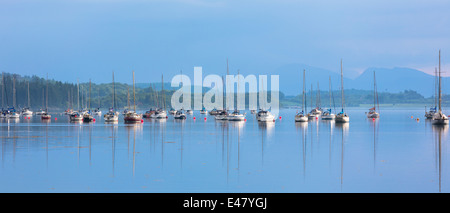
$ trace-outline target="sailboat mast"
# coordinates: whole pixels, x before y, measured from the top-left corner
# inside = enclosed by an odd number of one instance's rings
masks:
[[[16,92],[15,85],[15,81],[16,79],[14,74],[13,77],[13,106],[15,109],[16,105]]]
[[[343,71],[342,58],[341,61],[341,99],[342,109],[342,113],[344,110],[344,93],[343,78]]]
[[[317,103],[318,104],[316,104],[319,109],[320,109],[321,102],[320,99],[320,91],[319,82],[316,84],[318,85],[318,89],[316,93],[317,93],[317,98],[316,96]]]
[[[236,94],[238,95],[235,97],[238,97],[239,91],[239,86],[240,80],[239,75],[240,71],[238,68],[238,77],[237,75],[238,79],[237,92]],[[237,111],[237,100],[235,106],[235,111]]]
[[[101,107],[101,103],[100,94],[100,87],[98,87],[98,107]]]
[[[376,100],[376,96],[375,85],[376,87],[375,82],[375,71],[373,71],[374,77],[374,107],[375,109]]]
[[[311,98],[311,111],[313,108],[313,94],[312,96],[313,90],[313,86],[311,83],[311,88],[310,92]]]
[[[129,90],[129,86],[127,86],[127,97],[128,111],[130,108],[130,101],[129,98],[130,100]]]
[[[47,74],[47,78],[46,82],[47,80],[46,85],[46,113],[48,110],[48,72]]]
[[[115,85],[114,72],[112,73],[113,87],[113,96],[112,99],[113,97],[112,103],[113,101],[112,105],[115,111],[116,108],[115,103]]]
[[[80,110],[79,97],[79,81],[77,78],[77,106],[78,110]]]
[[[29,84],[29,80],[27,83],[27,92],[28,104],[28,108],[30,108],[30,95]]]
[[[163,76],[162,74],[162,91],[161,90],[162,94],[162,101],[163,101],[162,105],[164,110],[166,109],[165,96],[164,90],[164,86],[163,85],[164,85]]]
[[[223,90],[223,104],[222,108],[223,106],[222,110],[225,110],[226,109],[225,102],[226,102],[225,95],[226,94],[225,91],[225,85],[224,76],[222,76],[222,80]]]
[[[438,79],[437,68],[435,68],[435,83],[434,87],[435,93],[434,97],[435,101],[435,108],[437,105],[437,95],[438,97],[437,91]]]
[[[329,104],[330,108],[330,111],[331,113],[331,109],[332,105],[331,107],[332,103],[332,95],[331,80],[331,76],[329,76],[329,95],[330,101],[329,102],[330,106]]]
[[[379,102],[377,88],[376,83],[375,70],[374,73],[374,83],[375,91],[374,89],[376,97],[376,102],[378,111],[380,111]]]
[[[227,60],[227,77],[229,74],[229,66],[228,57]],[[226,106],[226,110],[228,111],[228,103]],[[233,86],[234,88],[234,85]],[[234,94],[233,95],[234,97]],[[225,104],[225,101],[224,102]]]
[[[157,105],[158,110],[160,107],[159,103],[159,99],[158,94],[156,90],[156,83],[154,87],[155,88],[154,93]]]
[[[302,111],[304,108],[304,112],[306,112],[305,97],[305,70],[304,68],[303,77],[303,85],[302,100]]]
[[[91,109],[91,78],[89,81],[89,101],[88,108],[90,112]]]
[[[135,83],[134,70],[133,73],[133,98],[134,112],[136,112],[135,96]]]
[[[439,112],[441,112],[441,50],[439,50],[439,92],[438,90],[439,94]]]
[[[2,71],[2,92],[1,90],[2,96],[1,94],[2,98],[2,109],[4,106],[4,75]]]

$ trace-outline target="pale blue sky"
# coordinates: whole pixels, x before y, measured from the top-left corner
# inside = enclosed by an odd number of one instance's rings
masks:
[[[48,72],[50,78],[74,82],[78,77],[81,81],[110,82],[111,70],[115,70],[118,81],[131,83],[131,69],[136,71],[137,82],[160,81],[160,75],[164,72],[168,80],[182,69],[185,74],[193,73],[193,66],[203,66],[204,73],[224,74],[226,70],[226,57],[230,59],[230,71],[235,73],[238,68],[245,74],[268,73],[286,64],[301,63],[334,71],[339,71],[339,59],[344,58],[346,76],[353,77],[369,67],[410,67],[428,72],[434,70],[438,60],[438,48],[442,49],[443,68],[447,69],[450,58],[450,1],[439,0],[417,1],[298,1],[288,0],[274,1],[162,0],[145,1],[141,0],[81,0],[71,1],[1,0],[0,5],[0,71],[43,76]]]

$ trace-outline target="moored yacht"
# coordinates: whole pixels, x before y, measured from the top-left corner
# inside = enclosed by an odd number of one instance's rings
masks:
[[[124,119],[125,123],[136,123],[143,122],[141,114],[137,114],[135,111],[136,111],[135,98],[135,85],[134,70],[133,72],[133,101],[134,111],[128,111],[124,116]]]
[[[335,114],[332,113],[331,105],[332,103],[332,96],[334,100],[333,93],[332,95],[331,82],[331,75],[329,78],[329,93],[330,101],[329,99],[330,106],[329,104],[330,108],[328,109],[323,111],[322,115],[321,116],[322,120],[334,120],[335,118]],[[334,102],[333,100],[333,104],[334,104]]]
[[[229,121],[244,121],[245,119],[245,114],[242,114],[238,111],[240,110],[236,110],[232,112],[233,113],[228,114],[227,119]]]
[[[442,111],[441,103],[442,101],[442,95],[441,86],[442,82],[441,77],[441,62],[440,49],[439,51],[439,88],[438,108],[438,112],[434,114],[432,120],[432,124],[437,125],[448,125],[449,123],[449,119]]]
[[[169,110],[169,114],[173,115],[178,111],[172,108]]]
[[[228,111],[224,109],[222,110],[218,110],[217,114],[215,116],[215,120],[228,120]]]
[[[208,112],[205,108],[204,106],[200,112],[200,114],[207,114],[207,112]]]
[[[100,109],[101,108],[96,108],[95,110],[94,108],[93,115],[100,116],[101,116],[102,112]]]
[[[256,117],[257,121],[262,122],[274,122],[275,120],[275,116],[270,112],[266,110],[261,110],[257,113]]]
[[[218,114],[220,112],[215,108],[213,109],[209,112],[209,114],[214,116]]]
[[[348,123],[349,121],[349,117],[345,111],[344,110],[345,103],[344,98],[344,94],[343,77],[342,60],[341,61],[341,104],[342,110],[336,115],[335,120],[336,123]]]
[[[174,115],[174,119],[181,120],[186,119],[186,115],[184,114],[183,110],[177,110]]]
[[[151,108],[149,108],[151,109],[147,111],[143,114],[143,118],[151,118],[151,116],[157,111],[155,109]]]
[[[13,108],[8,109],[9,112],[6,116],[7,118],[14,119],[20,118],[20,114]]]
[[[375,70],[374,72],[374,106],[370,109],[369,110],[368,114],[367,112],[367,117],[372,119],[379,118],[379,113],[376,111],[377,107],[379,111],[378,97],[377,94],[376,82],[375,75]]]
[[[27,108],[23,108],[22,111],[22,115],[26,116],[30,116],[34,114],[33,113],[27,106]]]
[[[305,91],[305,69],[303,72],[303,83],[302,100],[302,108],[301,112],[298,112],[295,116],[295,122],[306,122],[308,121],[308,117],[305,115],[306,107],[305,100],[306,102]]]
[[[162,109],[157,109],[151,116],[151,118],[158,119],[164,119],[168,118],[166,111]]]
[[[83,116],[80,112],[76,111],[72,112],[69,116],[69,120],[72,122],[82,122],[83,120]]]

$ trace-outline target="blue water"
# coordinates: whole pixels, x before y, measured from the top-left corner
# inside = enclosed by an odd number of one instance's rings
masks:
[[[184,121],[175,121],[171,117],[166,121],[144,120],[144,124],[128,125],[121,122],[117,124],[104,124],[102,117],[97,117],[96,122],[91,124],[69,124],[67,116],[54,114],[51,122],[42,122],[38,116],[17,121],[0,120],[1,144],[0,192],[450,192],[448,176],[450,169],[448,128],[436,128],[423,118],[423,109],[383,109],[379,120],[373,121],[365,117],[365,109],[347,109],[351,120],[349,124],[336,124],[332,122],[319,120],[301,124],[294,122],[295,110],[280,110],[282,118],[273,123],[258,124],[253,115],[247,113],[247,122],[216,122],[213,117],[201,115],[196,112]],[[421,118],[417,122],[410,116]]]

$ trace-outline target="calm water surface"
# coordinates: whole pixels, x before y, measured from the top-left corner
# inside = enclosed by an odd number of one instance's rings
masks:
[[[423,118],[423,109],[383,109],[380,120],[372,121],[364,116],[366,109],[348,109],[351,120],[349,124],[337,124],[327,121],[313,121],[303,124],[294,122],[295,110],[281,110],[282,119],[272,123],[258,124],[253,115],[247,113],[247,122],[216,122],[213,117],[198,114],[188,115],[187,121],[175,121],[171,117],[166,121],[145,120],[143,124],[132,125],[122,124],[105,124],[100,116],[93,124],[69,123],[66,116],[52,114],[58,121],[43,122],[37,117],[17,121],[4,119],[0,120],[1,143],[0,192],[450,192],[449,174],[450,168],[448,128],[436,128]],[[421,118],[418,122],[410,117]]]

